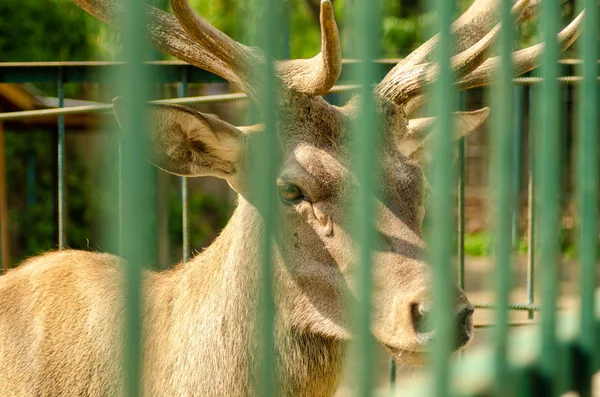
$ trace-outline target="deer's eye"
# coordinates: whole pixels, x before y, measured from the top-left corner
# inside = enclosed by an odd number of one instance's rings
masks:
[[[282,184],[278,186],[279,196],[281,200],[285,203],[295,203],[303,199],[304,197],[299,187],[295,185],[291,184]]]

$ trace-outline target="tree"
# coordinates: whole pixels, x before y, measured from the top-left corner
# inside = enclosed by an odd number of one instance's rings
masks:
[[[94,58],[101,24],[92,17],[83,12],[72,2],[63,0],[1,0],[0,5],[0,61],[6,62],[33,61],[57,61],[90,60]]]

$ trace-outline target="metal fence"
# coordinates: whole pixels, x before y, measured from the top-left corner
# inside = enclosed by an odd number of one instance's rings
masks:
[[[464,242],[464,139],[458,142],[458,178],[453,173],[452,125],[450,116],[456,94],[450,66],[452,2],[441,0],[433,2],[439,13],[438,30],[440,34],[439,77],[432,94],[433,110],[443,120],[432,146],[434,161],[430,174],[435,188],[429,208],[432,218],[428,241],[432,250],[430,260],[435,272],[434,322],[439,333],[431,352],[432,380],[396,387],[398,395],[554,395],[573,390],[590,397],[592,375],[599,369],[600,315],[596,306],[598,171],[598,81],[597,6],[593,0],[581,1],[586,10],[585,27],[578,46],[581,62],[558,62],[559,2],[542,1],[542,27],[546,46],[540,77],[513,78],[510,56],[514,38],[511,29],[503,29],[498,46],[502,59],[498,82],[490,89],[493,109],[491,141],[492,181],[490,187],[494,222],[495,304],[480,302],[475,307],[495,310],[494,339],[491,349],[452,360],[452,282],[456,247],[451,235],[457,235],[458,279],[463,288],[465,271]],[[65,139],[64,116],[72,113],[112,110],[111,105],[64,108],[64,83],[101,82],[108,76],[118,76],[123,95],[129,97],[129,131],[121,141],[120,222],[121,255],[127,260],[126,311],[127,342],[125,354],[127,395],[140,395],[141,320],[140,313],[141,264],[149,262],[145,245],[150,232],[139,223],[151,209],[147,199],[149,167],[139,154],[146,123],[142,103],[150,97],[147,81],[179,84],[179,99],[164,101],[171,103],[203,103],[244,100],[244,94],[186,98],[187,84],[222,81],[212,74],[179,62],[145,63],[141,1],[126,2],[123,39],[128,59],[123,64],[91,63],[0,64],[0,83],[55,82],[58,87],[59,109],[0,114],[0,122],[16,118],[57,115],[58,131],[58,247],[65,247]],[[560,84],[573,85],[578,93],[576,149],[577,168],[578,258],[580,277],[580,311],[557,316],[558,229],[560,220],[561,108]],[[377,62],[378,13],[369,0],[356,3],[357,55],[365,62],[346,62],[342,80],[356,85],[336,86],[331,92],[354,90],[362,93],[362,114],[354,128],[359,132],[354,145],[355,173],[364,193],[374,190],[378,136],[371,131],[378,122],[370,86],[394,65],[393,61]],[[361,272],[358,299],[353,315],[355,325],[353,356],[357,364],[357,395],[372,395],[373,343],[369,327],[371,312],[371,248],[374,244],[372,199],[369,194],[360,194],[357,205],[362,209],[355,223],[355,236],[360,246]],[[515,146],[523,143],[523,101],[532,98],[535,163],[529,164],[529,207],[527,302],[509,303],[515,234],[516,175],[522,165],[516,161]],[[277,166],[277,136],[276,91],[271,64],[263,72],[267,82],[262,113],[267,134],[259,151],[255,183],[260,184],[265,227],[263,252],[271,252],[272,236],[276,231],[276,220],[272,210]],[[262,270],[260,396],[277,395],[277,386],[274,378],[273,321],[275,314],[272,278],[273,266],[270,255],[263,255]],[[510,337],[508,327],[533,322],[509,322],[509,310],[527,311],[532,320],[536,311],[541,311],[541,326]],[[183,232],[183,261],[190,259],[186,179],[182,178]],[[280,30],[273,6],[265,7],[264,32]],[[277,53],[276,35],[265,34],[260,41],[267,57]],[[501,15],[503,26],[511,26],[511,1],[502,1]],[[534,272],[541,273],[541,305],[534,301]],[[582,76],[562,76],[561,66]],[[263,1],[274,6],[276,1]]]

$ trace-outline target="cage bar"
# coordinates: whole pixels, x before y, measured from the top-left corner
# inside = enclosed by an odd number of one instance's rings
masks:
[[[121,24],[124,64],[119,74],[120,93],[125,97],[123,114],[124,120],[119,119],[119,123],[126,126],[127,133],[121,134],[122,148],[122,189],[121,254],[125,261],[125,272],[124,349],[123,354],[125,394],[130,397],[141,396],[143,334],[141,305],[142,301],[141,284],[142,269],[152,262],[151,253],[147,246],[152,230],[148,215],[155,207],[150,200],[152,189],[150,185],[152,174],[151,165],[144,159],[144,150],[146,143],[144,135],[148,126],[146,108],[144,104],[150,97],[151,78],[149,70],[144,62],[148,54],[145,31],[144,0],[130,0],[124,3]]]
[[[451,363],[450,358],[455,335],[454,324],[452,258],[454,250],[453,239],[447,237],[453,235],[455,229],[453,219],[453,188],[455,184],[452,172],[454,125],[451,115],[455,104],[448,98],[456,98],[453,87],[453,78],[450,60],[452,56],[453,43],[450,29],[455,2],[446,0],[436,0],[430,3],[437,12],[436,29],[439,33],[439,43],[436,49],[436,60],[439,66],[438,81],[435,83],[431,100],[437,117],[437,122],[432,143],[433,159],[430,171],[431,179],[431,199],[430,204],[431,223],[429,232],[430,262],[434,270],[432,315],[435,326],[436,337],[433,341],[431,349],[431,360],[434,373],[433,395],[440,397],[449,396],[450,374]]]
[[[560,169],[560,118],[561,110],[559,85],[557,81],[559,70],[557,61],[559,56],[557,37],[560,22],[559,13],[561,4],[557,1],[542,1],[541,6],[541,24],[545,45],[542,57],[541,73],[543,80],[541,84],[537,122],[539,153],[537,160],[539,180],[539,194],[543,199],[539,201],[539,262],[543,269],[541,273],[541,294],[542,298],[541,329],[542,353],[540,364],[540,392],[546,395],[554,395],[556,391],[557,358],[556,339],[556,315],[554,309],[557,297],[558,241],[560,199],[559,195]]]
[[[492,90],[492,111],[491,161],[491,177],[492,211],[495,247],[494,251],[495,261],[495,269],[494,273],[496,301],[494,336],[494,364],[495,388],[498,395],[509,395],[506,382],[508,369],[506,363],[507,338],[508,330],[508,306],[510,282],[510,273],[512,269],[512,208],[513,198],[512,191],[513,139],[512,126],[513,87],[511,82],[513,75],[513,68],[511,54],[513,47],[513,19],[511,14],[512,0],[501,0],[500,5],[501,29],[498,42],[499,51],[501,58],[497,81]]]
[[[520,225],[521,191],[522,159],[524,120],[524,116],[525,96],[525,87],[517,85],[514,87],[513,116],[514,120],[513,163],[513,184],[512,188],[513,200],[513,224],[512,228],[513,250],[516,248],[520,238]]]
[[[189,198],[188,181],[187,177],[183,176],[180,179],[180,188],[182,211],[182,260],[184,264],[189,260],[190,254],[189,216],[189,204],[188,200]],[[181,69],[181,81],[178,86],[178,97],[182,98],[187,96],[188,86],[188,73],[186,68]]]
[[[583,76],[584,82],[579,89],[579,102],[577,148],[577,203],[579,228],[578,245],[578,253],[580,264],[580,296],[581,306],[580,327],[581,331],[579,344],[581,367],[579,383],[581,388],[580,392],[582,397],[588,397],[592,395],[591,379],[598,364],[598,328],[594,324],[595,305],[594,300],[597,266],[598,206],[598,125],[600,121],[598,115],[599,106],[597,77],[599,70],[597,62],[598,55],[598,27],[599,23],[598,8],[595,0],[583,0],[582,3],[587,10],[579,49],[583,60]]]
[[[527,87],[529,107],[528,108],[529,123],[528,132],[528,151],[529,155],[528,168],[528,184],[527,191],[528,197],[527,220],[527,274],[526,278],[527,300],[527,305],[534,305],[535,301],[535,286],[534,282],[535,274],[535,268],[536,220],[536,186],[537,180],[535,168],[536,158],[536,140],[534,127],[535,125],[535,112],[533,112],[535,91],[534,87]],[[534,319],[534,310],[530,310],[528,314],[528,319]]]
[[[65,128],[64,115],[59,113],[58,118],[57,151],[57,196],[58,206],[57,210],[58,218],[58,245],[59,249],[64,249],[66,245],[66,227],[65,223],[66,217],[65,194]],[[57,83],[58,105],[59,109],[64,107],[64,73],[63,68],[59,67],[57,71]]]
[[[264,229],[261,242],[262,252],[260,275],[261,284],[259,314],[258,357],[260,358],[258,372],[258,395],[268,397],[277,395],[276,364],[274,347],[275,317],[274,286],[273,281],[274,269],[272,260],[273,244],[277,232],[276,215],[274,209],[277,204],[276,180],[279,168],[279,154],[277,130],[277,115],[278,111],[277,94],[277,84],[274,77],[274,66],[272,61],[278,53],[280,48],[279,36],[272,33],[280,31],[280,23],[279,12],[280,2],[276,0],[262,0],[260,4],[262,12],[259,23],[261,27],[259,34],[259,43],[265,54],[265,66],[259,71],[264,77],[265,85],[261,87],[263,95],[263,102],[260,109],[264,121],[265,131],[254,155],[253,166],[255,170],[254,177],[258,194],[258,209],[264,223]]]
[[[352,136],[353,170],[359,186],[357,194],[355,217],[353,228],[353,235],[358,244],[356,297],[357,301],[353,306],[354,317],[353,330],[353,362],[356,368],[356,385],[355,396],[370,396],[374,385],[373,372],[374,354],[374,341],[370,330],[372,293],[372,254],[376,244],[375,221],[375,198],[378,187],[376,182],[379,171],[379,154],[381,126],[373,98],[371,85],[378,74],[378,67],[373,61],[378,58],[378,45],[381,36],[380,15],[381,1],[359,0],[352,13],[355,46],[356,54],[361,61],[357,68],[357,73],[354,77],[360,86],[360,113],[355,122]]]
[[[457,249],[458,271],[458,283],[460,288],[465,292],[465,206],[466,166],[465,162],[466,140],[465,136],[457,140],[457,174],[458,183],[457,188],[458,205],[457,212]],[[458,106],[459,110],[464,110],[466,93],[462,91],[458,93]]]
[[[6,181],[6,168],[5,145],[5,132],[3,123],[0,121],[0,258],[2,274],[9,270],[10,266],[9,260],[10,260],[9,250],[8,221]]]

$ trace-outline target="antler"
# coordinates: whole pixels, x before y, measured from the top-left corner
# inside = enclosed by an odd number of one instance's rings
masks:
[[[498,15],[498,5],[500,0],[480,0],[473,3],[452,25],[452,32],[454,39],[456,52],[460,52],[470,47],[479,40],[497,23]],[[416,65],[431,62],[433,52],[439,41],[439,35],[435,35],[398,63],[392,71],[406,67],[408,65]]]
[[[481,26],[488,25],[497,19],[495,7],[487,10],[487,16],[481,13],[484,7],[496,6],[497,0],[484,0],[474,3],[453,25],[458,47],[461,52],[452,58],[452,67],[458,81],[457,85],[461,90],[487,84],[501,60],[497,57],[486,59],[487,53],[491,47],[500,29],[500,24],[496,24],[485,33],[482,32]],[[437,38],[433,38],[410,54],[403,62],[392,69],[375,89],[376,94],[398,104],[405,104],[405,111],[409,113],[424,101],[421,94],[425,87],[436,79],[438,69],[436,65],[430,62],[422,63],[430,59],[433,49],[437,43]],[[513,61],[517,75],[533,69],[538,64],[540,55],[543,49],[543,43],[513,53]],[[577,37],[583,16],[583,11],[577,18],[559,34],[558,38],[564,49],[570,46]],[[518,0],[513,7],[512,12],[519,22],[532,16],[532,10],[539,1],[535,0]],[[480,27],[475,28],[476,20],[479,20]],[[467,42],[469,46],[464,49]]]
[[[463,90],[485,85],[489,82],[494,72],[500,65],[500,57],[494,57],[488,59],[476,69],[458,81],[457,84],[460,90]],[[538,66],[544,47],[544,42],[518,51],[513,52],[512,57],[515,75],[519,75],[527,72]],[[582,11],[571,23],[558,34],[558,42],[563,52],[574,43],[580,33],[585,11]]]
[[[315,95],[322,95],[328,92],[335,84],[340,76],[342,65],[341,48],[338,29],[335,21],[332,3],[330,0],[321,0],[321,7],[320,19],[321,31],[321,52],[316,56],[310,59],[304,60],[293,60],[280,62],[277,66],[277,70],[279,75],[288,87],[297,91]]]
[[[245,92],[254,97],[256,92],[251,85],[245,83],[236,72],[237,64],[230,65],[225,63],[211,53],[210,49],[195,41],[180,25],[176,18],[172,15],[147,5],[145,9],[148,33],[152,46],[179,59],[220,76],[238,86]],[[117,26],[119,16],[122,12],[122,3],[117,0],[73,0],[77,5],[95,17],[106,23]]]
[[[437,44],[437,37],[431,43],[427,48],[423,46],[415,50],[416,55],[410,54],[401,67],[395,66],[376,88],[376,93],[391,100],[396,103],[404,103],[421,93],[423,89],[437,79],[438,69],[434,63],[413,64],[422,61],[429,59],[434,48]],[[457,78],[461,78],[474,70],[486,61],[487,52],[493,44],[500,30],[500,24],[496,24],[484,34],[480,27],[469,26],[473,23],[473,17],[477,16],[482,17],[481,6],[475,8],[475,4],[484,4],[490,7],[497,0],[485,0],[481,3],[475,2],[457,21],[457,34],[462,33],[457,44],[460,48],[465,47],[466,43],[471,43],[477,36],[484,35],[480,39],[453,57],[451,62],[453,71]],[[512,10],[513,15],[518,16],[528,7],[530,0],[518,0]],[[496,18],[490,18],[496,11],[492,8],[488,13],[488,19],[482,24],[486,24]],[[475,32],[471,35],[465,34],[465,31]]]
[[[259,100],[260,74],[256,72],[265,62],[264,54],[256,48],[246,46],[232,39],[195,14],[186,0],[171,0],[175,16],[161,11],[151,6],[146,5],[146,14],[148,33],[154,47],[177,58],[220,76],[236,85],[255,100]],[[276,63],[275,69],[284,86],[296,91],[312,95],[319,95],[328,91],[335,83],[341,71],[341,56],[338,32],[333,13],[333,8],[329,0],[321,0],[321,13],[322,51],[316,56],[307,60],[281,61]],[[104,22],[115,25],[122,10],[122,4],[117,0],[72,0],[80,7]]]
[[[244,92],[252,92],[255,90],[254,85],[250,82],[255,82],[258,78],[253,74],[264,61],[262,53],[258,50],[244,45],[232,39],[211,25],[195,13],[190,6],[187,0],[171,0],[171,5],[175,16],[183,28],[196,43],[204,49],[210,56],[210,62],[218,65],[228,70],[236,78],[232,82],[237,83]]]

